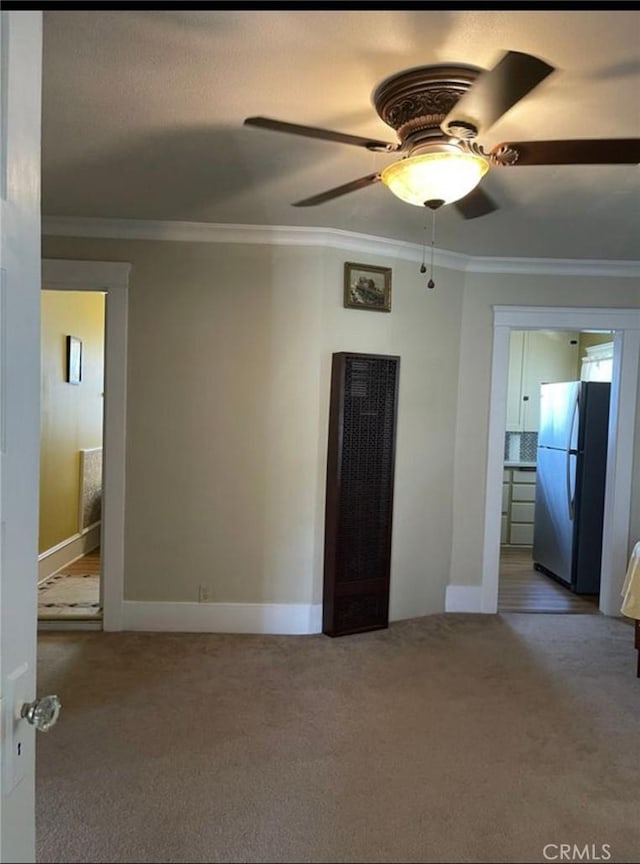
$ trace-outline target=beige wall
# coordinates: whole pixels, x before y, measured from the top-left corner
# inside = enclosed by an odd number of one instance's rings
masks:
[[[436,272],[436,290],[428,291],[416,264],[392,258],[307,247],[44,238],[44,256],[132,262],[129,310],[125,596],[131,600],[195,601],[200,583],[209,585],[214,602],[321,602],[326,454],[331,353],[341,350],[399,354],[401,358],[392,568],[391,616],[397,618],[442,611],[446,584],[480,584],[492,334],[492,305],[639,306],[640,288],[632,279],[468,274],[446,270]],[[363,260],[393,267],[392,314],[342,308],[343,262]],[[635,533],[640,532],[640,483],[635,484],[632,518]],[[640,480],[639,459],[634,478]]]
[[[450,568],[454,437],[463,274],[444,270],[436,273],[437,289],[428,291],[415,263],[368,255],[363,260],[393,268],[392,314],[345,309],[342,304],[343,261],[363,261],[362,254],[316,248],[44,238],[44,256],[129,261],[133,264],[130,282],[128,370],[125,596],[131,600],[196,601],[200,584],[211,585],[211,599],[222,602],[320,602],[322,591],[325,477],[331,353],[342,350],[398,354],[401,358],[390,614],[395,618],[442,610]]]
[[[79,450],[102,445],[104,322],[104,295],[97,292],[57,291],[42,291],[41,296],[41,410],[39,551],[43,552],[78,533],[79,477]],[[78,386],[66,382],[66,335],[73,335],[82,339],[82,381]]]
[[[637,279],[628,278],[535,276],[469,273],[465,287],[461,334],[454,481],[454,517],[450,584],[477,585],[481,584],[484,506],[490,399],[490,380],[493,324],[493,305],[638,307],[640,303],[640,286]],[[636,453],[632,510],[632,533],[640,535],[640,459]]]
[[[337,299],[326,293],[321,358],[321,447],[319,469],[322,475],[321,491],[324,495],[324,472],[326,468],[326,432],[328,425],[328,399],[331,352],[342,350],[368,351],[401,355],[396,460],[390,613],[393,620],[443,610],[450,569],[450,542],[453,513],[452,489],[458,360],[464,274],[449,270],[436,271],[436,287],[432,292],[426,288],[427,277],[419,275],[419,263],[393,261],[393,310],[391,315],[342,308],[340,290]],[[341,284],[344,253],[327,252],[327,284]],[[321,577],[316,583],[315,602],[321,601]],[[322,527],[324,522],[323,500],[320,514]]]

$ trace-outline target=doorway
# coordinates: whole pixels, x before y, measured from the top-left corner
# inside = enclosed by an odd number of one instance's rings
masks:
[[[41,291],[40,493],[39,498],[38,629],[56,629],[73,625],[75,629],[99,629],[102,625],[100,558],[102,496],[105,298],[104,292],[45,290]]]
[[[100,548],[102,629],[106,631],[120,631],[123,626],[123,595],[124,561],[126,403],[127,323],[129,274],[131,267],[129,263],[58,259],[42,259],[42,289],[55,291],[102,292],[105,298],[104,365],[103,449]]]
[[[609,330],[614,332],[614,346],[609,423],[599,610],[605,615],[618,615],[620,607],[620,593],[628,559],[633,449],[640,347],[640,309],[495,306],[494,311],[494,327],[484,532],[483,543],[482,611],[493,612],[497,611],[498,600],[505,435],[508,394],[507,369],[511,330]]]
[[[599,573],[590,561],[580,568],[580,581],[570,584],[578,569],[580,542],[585,536],[585,519],[590,519],[590,542],[597,546],[601,540],[608,407],[613,357],[613,332],[607,331],[515,330],[510,331],[501,525],[498,612],[595,613],[599,611]],[[555,448],[566,448],[569,428],[558,429],[552,450],[548,449],[541,408],[547,406],[547,422],[551,415],[571,423],[574,418],[577,389],[571,382],[597,382],[596,387],[603,391],[599,414],[590,417],[591,442],[595,429],[593,421],[600,426],[602,447],[596,452],[590,447],[586,456],[590,475],[598,468],[601,495],[582,496],[576,509],[568,499],[568,488],[574,489],[578,461]],[[557,561],[558,543],[566,547],[567,561]],[[571,410],[562,415],[558,410],[571,395]],[[559,400],[554,412],[548,403],[551,396]],[[572,473],[574,482],[567,484],[566,470]],[[591,570],[589,584],[585,584],[585,569]],[[581,477],[585,457],[582,453],[579,464]],[[582,401],[588,396],[583,386]],[[579,533],[574,540],[575,525]]]

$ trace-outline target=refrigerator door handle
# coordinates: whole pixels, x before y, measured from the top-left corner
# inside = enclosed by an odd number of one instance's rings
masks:
[[[577,451],[571,447],[573,439],[573,433],[576,421],[579,414],[580,400],[579,392],[578,392],[571,421],[569,432],[569,437],[566,450],[566,484],[567,500],[569,519],[573,521],[575,513],[575,496],[571,481],[571,459],[572,455],[576,455]]]
[[[575,511],[575,487],[572,489],[571,476],[571,458],[577,456],[577,450],[566,450],[566,474],[567,496],[568,513],[570,521],[574,521]]]

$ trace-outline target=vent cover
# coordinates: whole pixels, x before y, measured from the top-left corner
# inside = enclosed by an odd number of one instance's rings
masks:
[[[333,355],[326,496],[323,633],[334,636],[388,626],[388,611],[399,357],[340,352]]]

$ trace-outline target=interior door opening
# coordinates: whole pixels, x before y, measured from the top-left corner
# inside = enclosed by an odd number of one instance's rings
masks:
[[[514,330],[510,333],[502,495],[498,599],[498,612],[555,612],[591,614],[599,612],[599,560],[585,564],[579,553],[585,541],[602,543],[609,392],[613,364],[614,333],[609,330]],[[569,443],[570,427],[577,436],[576,414],[572,409],[577,393],[586,394],[600,387],[601,414],[595,418],[606,438],[598,453],[577,451],[577,439]],[[598,465],[602,476],[597,496],[587,489]],[[557,426],[557,442],[542,427],[552,419]],[[577,382],[600,382],[586,387]],[[589,429],[595,429],[590,413]],[[576,514],[576,490],[580,495]],[[593,571],[588,579],[585,571]]]
[[[38,588],[38,629],[102,629],[101,537],[103,490],[103,458],[105,327],[105,293],[100,291],[42,290],[41,295],[41,409]]]

